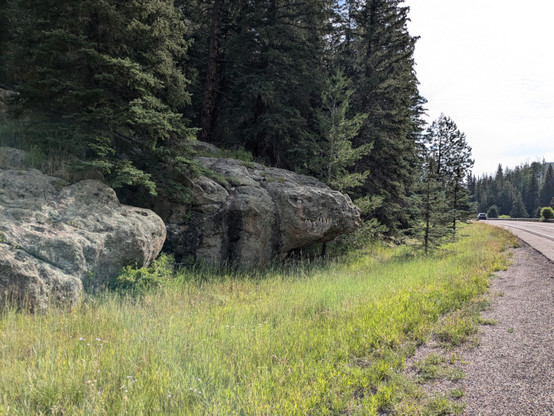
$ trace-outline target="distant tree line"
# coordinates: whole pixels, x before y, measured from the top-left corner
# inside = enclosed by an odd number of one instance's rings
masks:
[[[456,229],[457,222],[467,217],[468,203],[466,179],[473,162],[464,136],[452,120],[443,115],[427,129],[423,120],[425,99],[419,94],[413,55],[417,39],[407,32],[408,10],[401,0],[263,0],[133,0],[122,2],[110,0],[0,0],[0,84],[17,92],[10,104],[12,118],[24,121],[19,143],[46,152],[56,151],[73,155],[76,168],[94,170],[113,186],[150,194],[183,195],[186,201],[186,180],[197,172],[189,142],[196,137],[225,149],[246,149],[260,162],[316,176],[335,188],[350,194],[357,201],[371,230],[396,235],[403,233],[425,239],[425,246]]]
[[[523,164],[512,169],[504,169],[501,164],[494,175],[484,175],[478,178],[469,176],[468,187],[473,200],[477,205],[479,212],[492,213],[492,217],[503,215],[522,218],[529,217],[540,217],[540,208],[554,206],[554,163],[537,162]]]

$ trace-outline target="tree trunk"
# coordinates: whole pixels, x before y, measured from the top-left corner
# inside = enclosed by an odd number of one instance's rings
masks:
[[[453,229],[455,232],[456,228],[457,211],[458,199],[458,185],[456,182],[454,186],[453,203]]]
[[[201,119],[201,130],[199,134],[200,139],[206,141],[211,141],[212,135],[213,120],[216,97],[216,88],[218,76],[219,38],[221,27],[221,17],[224,0],[215,0],[213,6],[211,27],[210,32],[208,52],[209,54],[206,75],[203,92],[203,99]]]
[[[427,256],[429,243],[430,225],[430,212],[431,208],[430,203],[430,185],[428,182],[427,187],[427,191],[425,209],[425,220],[424,243],[425,253]]]

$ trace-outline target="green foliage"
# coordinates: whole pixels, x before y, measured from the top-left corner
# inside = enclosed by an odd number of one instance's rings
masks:
[[[353,198],[378,197],[384,202],[363,217],[366,221],[375,217],[391,235],[408,227],[414,219],[412,197],[419,167],[416,144],[422,127],[421,117],[423,100],[418,91],[413,58],[416,39],[407,32],[408,10],[400,0],[345,1],[321,0],[222,1],[178,0],[112,2],[92,0],[58,1],[4,0],[0,12],[0,82],[18,91],[11,104],[12,113],[25,123],[18,147],[27,149],[37,146],[45,155],[45,163],[61,154],[68,163],[54,163],[81,176],[99,177],[122,191],[134,192],[140,204],[150,196],[171,197],[185,202],[188,198],[184,185],[198,171],[191,159],[193,151],[182,144],[198,133],[206,140],[236,150],[229,155],[251,163],[252,159],[318,176],[337,189],[348,190]]]
[[[498,218],[499,214],[498,213],[498,209],[496,205],[492,205],[487,212],[487,218]]]
[[[246,414],[304,415],[347,414],[351,408],[364,415],[375,415],[379,413],[420,414],[396,409],[423,408],[421,391],[403,378],[405,360],[417,343],[422,343],[432,335],[441,316],[450,314],[486,290],[488,275],[499,265],[508,264],[507,253],[501,251],[513,238],[505,230],[474,224],[463,229],[468,236],[451,245],[448,253],[432,257],[407,255],[407,247],[387,248],[374,246],[371,253],[313,269],[299,263],[296,268],[215,274],[199,270],[179,271],[166,290],[148,291],[137,300],[108,293],[98,298],[91,298],[69,311],[50,310],[44,314],[34,315],[8,308],[0,316],[0,412],[25,414],[124,415],[156,414],[215,415]]]
[[[449,212],[449,204],[447,199],[444,185],[437,172],[436,161],[431,154],[424,155],[424,162],[421,176],[416,189],[417,195],[417,213],[420,217],[418,223],[411,228],[416,238],[420,240],[424,249],[425,253],[441,244],[449,237],[453,235],[453,230],[448,227],[451,218]]]
[[[107,181],[116,186],[126,185],[143,187],[149,192],[154,192],[155,182],[149,172],[151,166],[144,166],[144,156],[160,147],[169,146],[192,137],[194,131],[186,127],[181,112],[191,100],[187,91],[188,81],[181,66],[188,47],[186,39],[188,32],[183,16],[170,0],[155,2],[138,0],[116,4],[89,0],[32,2],[28,0],[13,0],[10,11],[11,37],[8,43],[9,81],[18,93],[12,98],[11,113],[26,121],[24,134],[29,146],[36,146],[47,154],[54,148],[72,154],[80,162],[75,167],[94,169],[103,175]]]
[[[174,259],[171,255],[161,254],[150,266],[146,267],[137,268],[133,266],[127,266],[122,269],[119,274],[112,279],[108,284],[108,289],[116,292],[122,295],[129,295],[134,296],[139,295],[143,295],[152,290],[163,287],[174,277]]]
[[[461,415],[463,412],[465,406],[457,403],[452,402],[442,395],[436,394],[429,402],[426,406],[425,410],[423,414],[431,416],[432,415]]]
[[[227,147],[242,145],[257,157],[272,165],[293,169],[301,166],[313,157],[314,151],[313,144],[318,141],[317,102],[322,89],[324,72],[322,65],[325,54],[325,36],[330,27],[327,20],[330,1],[311,0],[300,2],[287,1],[255,2],[241,0],[227,3],[223,12],[230,22],[228,32],[221,36],[222,50],[225,64],[221,67],[218,74],[223,80],[224,93],[220,100],[224,105],[220,106],[215,116],[214,141]]]
[[[350,172],[349,169],[359,160],[370,152],[372,145],[366,144],[353,148],[352,141],[358,134],[363,124],[367,118],[367,114],[357,114],[348,119],[347,113],[350,108],[350,99],[353,93],[350,82],[341,71],[329,79],[323,92],[322,103],[323,108],[320,117],[320,121],[322,136],[319,153],[319,161],[318,176],[323,177],[327,184],[334,188],[342,191],[354,188],[363,184],[370,172]],[[312,160],[309,164],[312,170],[314,165]]]
[[[462,389],[456,388],[454,389],[452,389],[449,393],[450,397],[454,399],[458,399],[462,398],[465,394],[465,393]]]
[[[545,177],[541,187],[539,198],[539,202],[540,206],[547,206],[553,202],[554,198],[554,170],[553,165],[554,164],[550,163],[546,171]]]
[[[535,215],[540,208],[549,205],[550,201],[554,196],[554,173],[550,163],[531,162],[523,164],[512,169],[503,169],[500,164],[495,176],[484,175],[480,178],[470,178],[470,189],[472,196],[472,200],[478,204],[478,211],[482,212],[492,205],[497,205],[500,216],[510,214],[515,205],[519,214]],[[525,206],[525,213],[521,207],[521,202]]]
[[[469,192],[465,184],[466,177],[470,174],[474,161],[471,157],[471,147],[467,144],[465,133],[461,132],[454,121],[442,113],[429,127],[425,136],[425,143],[427,150],[434,161],[434,169],[438,179],[443,185],[448,204],[452,227],[455,231],[457,221],[466,221],[472,213],[469,204]]]
[[[540,186],[539,179],[542,169],[542,164],[538,162],[531,163],[528,175],[528,182],[522,194],[523,200],[527,210],[528,214],[533,215],[539,205],[539,188]]]
[[[387,231],[386,227],[375,218],[373,214],[377,208],[381,206],[383,202],[382,198],[377,196],[371,197],[368,196],[356,199],[354,203],[360,210],[362,217],[371,218],[366,220],[362,220],[361,225],[352,233],[343,235],[335,239],[329,246],[329,252],[331,256],[349,253],[359,250],[363,250],[375,244],[383,234]]]
[[[217,149],[216,151],[204,150],[199,150],[199,156],[207,157],[211,157],[226,158],[240,160],[246,162],[254,162],[255,160],[253,154],[242,146],[237,146],[239,147],[228,149]]]
[[[550,207],[543,207],[541,211],[541,218],[544,220],[554,219],[554,210]]]
[[[341,236],[330,242],[327,250],[330,256],[333,257],[350,253],[370,247],[378,241],[380,236],[386,231],[385,226],[381,224],[375,219],[362,221],[359,227],[352,233]]]
[[[31,167],[36,169],[40,169],[43,165],[46,158],[46,155],[40,147],[34,144],[29,150],[26,155],[26,164]]]
[[[384,202],[375,212],[377,219],[392,233],[409,226],[413,219],[409,214],[413,202],[410,197],[418,176],[417,141],[422,125],[420,117],[424,100],[419,94],[414,67],[413,55],[416,39],[407,32],[408,10],[399,0],[372,0],[359,3],[351,1],[345,11],[343,27],[345,35],[338,47],[346,52],[344,73],[351,76],[356,89],[352,99],[354,113],[367,114],[366,120],[354,142],[355,147],[372,143],[372,150],[356,163],[356,173],[370,172],[362,186],[356,190],[356,196],[381,196]]]
[[[512,218],[528,218],[529,216],[524,203],[520,194],[518,192],[514,195],[514,199],[512,204],[512,208],[509,214]]]

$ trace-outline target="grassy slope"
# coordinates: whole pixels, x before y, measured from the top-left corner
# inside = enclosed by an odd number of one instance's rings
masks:
[[[400,376],[406,355],[430,336],[440,316],[459,308],[485,291],[490,273],[507,265],[507,257],[503,249],[513,242],[506,232],[476,223],[463,229],[466,236],[436,255],[428,257],[411,256],[400,249],[376,249],[360,258],[314,271],[298,270],[294,274],[274,271],[261,276],[219,276],[215,282],[199,277],[182,275],[173,287],[148,295],[137,301],[122,301],[113,296],[84,303],[70,312],[54,311],[37,316],[9,311],[0,316],[0,414],[32,414],[97,415],[184,414],[196,415],[375,414],[380,410],[393,411],[402,407],[409,388]]]

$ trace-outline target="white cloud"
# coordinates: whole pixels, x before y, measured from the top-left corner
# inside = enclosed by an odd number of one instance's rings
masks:
[[[554,11],[554,0],[531,0],[525,3],[513,0],[408,0],[404,3],[411,8],[409,30],[412,35],[421,36],[416,46],[415,58],[421,93],[428,101],[427,107],[430,120],[435,119],[442,112],[450,116],[466,134],[476,160],[474,174],[493,173],[499,163],[512,167],[524,162],[544,159],[554,162],[554,49],[551,44],[554,39],[554,26],[551,22]]]

